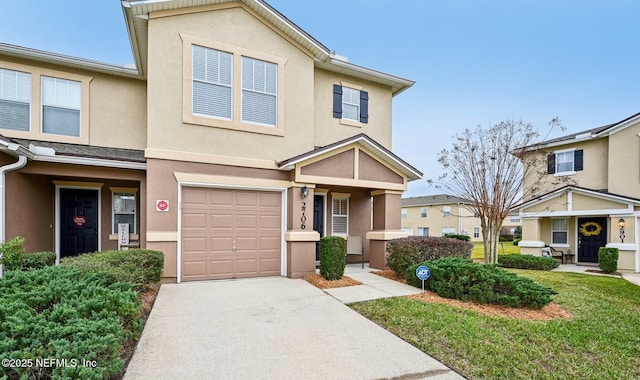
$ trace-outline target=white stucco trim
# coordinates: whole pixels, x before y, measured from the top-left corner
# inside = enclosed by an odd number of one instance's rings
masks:
[[[545,247],[546,243],[542,241],[528,240],[523,240],[518,243],[519,248],[520,247],[533,248],[541,248]]]
[[[637,244],[617,243],[607,243],[606,246],[608,248],[616,248],[621,251],[636,251],[638,250],[638,246]]]

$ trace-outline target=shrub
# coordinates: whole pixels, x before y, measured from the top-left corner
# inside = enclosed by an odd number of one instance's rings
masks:
[[[518,245],[521,240],[522,239],[516,239],[513,241],[513,245],[515,246],[519,246]]]
[[[149,283],[154,283],[160,281],[162,275],[164,260],[164,256],[162,252],[145,249],[129,249],[131,250],[119,251],[114,250],[92,253],[88,253],[73,257],[66,258],[62,260],[62,264],[75,267],[86,273],[94,273],[104,271],[108,272],[117,282],[128,282],[133,284],[137,290],[144,290]]]
[[[468,259],[452,258],[442,258],[437,260],[425,262],[410,266],[406,271],[408,284],[421,288],[421,282],[414,273],[418,265],[426,265],[430,268],[431,276],[425,283],[425,288],[434,291],[439,295],[443,297],[488,304],[498,304],[513,307],[526,307],[537,309],[551,302],[551,295],[556,294],[552,289],[538,284],[531,280],[506,271],[494,265],[477,264]]]
[[[52,252],[37,252],[23,255],[22,264],[22,270],[35,269],[41,269],[47,266],[51,266],[55,264],[56,253]]]
[[[518,239],[518,240],[522,239],[522,226],[516,226],[514,232],[514,238]]]
[[[619,256],[619,252],[618,248],[614,248],[600,247],[598,253],[598,260],[599,266],[604,272],[611,273],[617,271],[618,260]]]
[[[320,259],[320,273],[322,277],[328,280],[337,280],[342,278],[346,264],[346,239],[336,236],[327,236],[321,238],[319,243]]]
[[[2,256],[0,259],[0,263],[4,265],[6,270],[20,270],[22,267],[23,257],[25,253],[24,244],[24,238],[17,236],[12,239],[8,241],[4,242],[0,244],[0,253]]]
[[[542,257],[525,254],[507,254],[507,255],[498,255],[498,265],[502,267],[509,268],[543,270],[550,270],[559,266],[559,265],[555,259],[548,257]]]
[[[417,263],[428,260],[434,260],[443,257],[456,257],[469,259],[473,245],[469,242],[453,239],[438,237],[409,236],[411,237],[390,240],[387,244],[387,264],[399,277],[404,277],[408,267]]]
[[[0,378],[16,379],[20,378],[39,379],[57,378],[94,379],[111,378],[120,373],[124,365],[121,355],[123,346],[127,341],[139,337],[142,327],[140,302],[137,293],[133,291],[130,284],[113,282],[111,277],[104,273],[84,274],[76,268],[56,266],[49,266],[40,270],[8,272],[0,284],[0,351],[3,359],[22,359],[23,364],[31,360],[30,365],[15,367],[1,366]],[[43,358],[66,360],[68,365],[38,365],[35,360]],[[95,368],[81,365],[83,360],[95,362]]]
[[[470,241],[470,237],[469,235],[455,234],[444,234],[443,237],[448,238],[450,238],[465,241]]]

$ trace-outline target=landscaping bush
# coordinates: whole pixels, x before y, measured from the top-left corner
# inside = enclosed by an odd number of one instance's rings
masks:
[[[550,270],[559,266],[559,264],[552,257],[542,257],[525,254],[507,254],[507,255],[498,255],[498,265],[502,267],[509,268],[541,270]]]
[[[455,234],[444,234],[443,237],[448,238],[450,238],[465,241],[470,241],[470,237],[469,235]]]
[[[106,272],[86,274],[73,267],[50,266],[39,270],[8,272],[0,284],[0,351],[2,359],[19,360],[20,366],[3,365],[0,369],[0,378],[16,379],[20,378],[29,379],[95,379],[112,378],[122,371],[125,362],[121,359],[123,345],[129,340],[139,337],[142,328],[140,300],[130,284],[115,282]],[[60,362],[44,364],[35,360],[56,359]],[[91,366],[84,366],[85,362],[91,362]]]
[[[346,264],[346,239],[336,236],[327,236],[321,238],[319,243],[320,265],[320,273],[322,277],[328,280],[337,280],[342,278]]]
[[[513,245],[515,246],[519,246],[518,245],[521,240],[522,239],[516,239],[513,241]]]
[[[160,281],[162,275],[164,260],[164,256],[162,252],[145,249],[129,249],[131,250],[119,251],[114,250],[92,253],[88,253],[73,257],[66,258],[62,260],[62,264],[75,267],[86,273],[94,273],[104,271],[109,273],[117,282],[128,282],[134,284],[135,289],[141,291],[145,289],[148,284]]]
[[[37,269],[41,269],[47,266],[51,266],[55,264],[56,254],[55,252],[37,252],[23,255],[22,259],[22,263],[21,270]]]
[[[0,244],[0,253],[2,256],[0,259],[0,264],[3,264],[6,270],[10,271],[13,270],[20,270],[22,267],[23,258],[25,253],[24,244],[24,238],[17,236],[10,240]]]
[[[619,252],[618,248],[614,248],[600,247],[598,253],[598,260],[599,266],[604,272],[611,273],[617,271],[618,260],[619,256]]]
[[[406,272],[408,284],[421,288],[422,284],[414,272],[419,265],[426,265],[430,268],[431,276],[425,283],[425,288],[433,291],[443,297],[488,304],[498,304],[513,307],[528,307],[534,309],[538,309],[551,302],[551,295],[556,294],[552,289],[538,284],[531,280],[506,271],[494,265],[480,264],[475,263],[468,259],[453,258],[449,257],[431,261],[427,261],[410,266]]]
[[[390,240],[387,244],[387,264],[399,277],[404,277],[408,267],[414,264],[424,261],[437,259],[443,257],[456,257],[469,259],[473,245],[469,242],[441,237],[433,237],[411,236],[410,237]]]

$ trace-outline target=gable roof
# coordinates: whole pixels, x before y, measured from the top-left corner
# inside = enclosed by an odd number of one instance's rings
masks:
[[[586,130],[553,139],[546,140],[542,142],[525,147],[526,151],[532,150],[544,147],[551,147],[569,144],[571,143],[600,138],[607,137],[611,134],[621,130],[640,121],[640,113],[637,113],[624,119],[614,123]]]
[[[386,148],[365,134],[362,133],[308,152],[301,154],[278,163],[279,170],[293,170],[296,164],[300,163],[309,159],[338,149],[353,143],[358,143],[364,146],[379,159],[385,162],[406,175],[409,181],[422,178],[422,173],[402,159]]]
[[[420,206],[435,205],[452,204],[456,204],[460,203],[464,204],[468,204],[472,203],[469,200],[455,196],[447,194],[438,194],[436,195],[432,195],[406,198],[402,198],[401,203],[402,207]]]
[[[575,185],[566,185],[519,204],[512,207],[512,210],[522,209],[548,200],[558,196],[567,191],[574,191],[595,197],[608,199],[614,201],[628,202],[640,205],[640,199],[603,191],[599,191]]]
[[[415,82],[410,80],[350,63],[344,59],[340,59],[325,46],[273,7],[263,0],[132,0],[121,2],[136,65],[140,74],[146,77],[148,52],[148,19],[150,13],[160,11],[175,10],[194,7],[228,3],[238,1],[257,13],[285,35],[291,38],[310,53],[314,59],[314,66],[330,71],[347,75],[385,85],[391,87],[393,96],[412,86]]]

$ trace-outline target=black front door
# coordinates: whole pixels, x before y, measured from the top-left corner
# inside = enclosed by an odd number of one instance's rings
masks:
[[[60,189],[60,257],[74,256],[82,253],[98,251],[98,190],[74,189]]]
[[[607,218],[603,217],[591,217],[587,218],[578,218],[578,261],[581,262],[598,263],[598,252],[599,248],[605,246],[607,241]]]
[[[321,238],[323,237],[324,229],[324,197],[320,195],[314,195],[313,221],[313,229],[319,233]],[[319,254],[319,243],[316,243],[316,261],[320,261]]]

